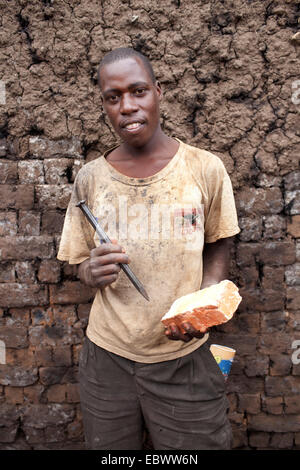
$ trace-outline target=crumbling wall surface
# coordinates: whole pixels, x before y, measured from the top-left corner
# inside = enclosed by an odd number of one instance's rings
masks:
[[[237,354],[227,385],[235,449],[273,449],[300,448],[300,375],[299,356],[300,244],[299,112],[300,108],[299,25],[300,2],[292,0],[152,0],[32,0],[0,0],[1,12],[0,49],[0,248],[1,258],[0,281],[0,449],[84,449],[77,380],[78,356],[84,335],[93,293],[79,283],[74,268],[58,261],[56,255],[65,212],[77,171],[86,162],[96,158],[116,140],[103,112],[96,77],[97,65],[104,53],[118,46],[131,45],[149,56],[164,90],[162,121],[165,130],[186,142],[207,149],[221,157],[232,179],[242,229],[232,252],[231,278],[240,285],[243,301],[238,312],[228,324],[213,331],[212,340],[236,348]]]

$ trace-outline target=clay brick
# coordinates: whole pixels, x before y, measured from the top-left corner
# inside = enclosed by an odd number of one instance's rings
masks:
[[[66,430],[64,424],[63,426],[51,425],[53,426],[48,426],[44,429],[45,441],[45,442],[49,443],[53,442],[54,443],[60,443],[66,440]]]
[[[21,409],[11,404],[7,404],[3,403],[1,405],[0,423],[0,427],[7,426],[9,426],[17,423],[21,415]]]
[[[291,344],[291,339],[290,335],[283,332],[276,332],[268,334],[262,334],[258,341],[258,351],[264,354],[272,354],[285,353],[290,350]]]
[[[283,181],[284,179],[284,186],[286,190],[293,190],[300,189],[300,171],[294,171],[284,176]]]
[[[3,261],[4,260],[27,260],[39,258],[44,259],[48,259],[54,257],[54,249],[53,238],[50,236],[45,235],[41,236],[28,236],[30,237],[21,236],[0,238],[0,248]]]
[[[260,330],[260,317],[259,313],[252,313],[250,316],[247,312],[247,314],[240,313],[239,315],[238,313],[238,328],[239,332],[244,332],[249,334],[252,335],[258,334]]]
[[[300,433],[295,433],[294,435],[295,441],[295,445],[297,450],[300,446]]]
[[[240,288],[240,294],[242,297],[242,301],[239,307],[239,311],[243,312],[248,311],[271,311],[276,310],[283,309],[285,304],[285,293],[281,291],[276,290],[258,289],[254,289]]]
[[[9,184],[16,183],[18,178],[18,173],[17,162],[13,161],[5,160],[0,159],[0,184]]]
[[[268,214],[276,214],[282,211],[283,207],[283,200],[281,190],[278,188],[266,188],[268,189],[256,188],[251,187],[238,192],[236,198],[236,204],[239,216],[248,216],[251,214],[261,215]]]
[[[67,402],[70,403],[79,403],[80,401],[79,389],[79,385],[76,383],[70,383],[66,384],[66,394]]]
[[[30,315],[30,310],[31,309],[22,307],[23,308],[10,308],[8,312],[9,314],[9,326],[15,326],[13,327],[19,326],[23,327],[29,325],[31,320]]]
[[[55,283],[59,282],[60,278],[60,274],[61,268],[60,263],[56,260],[43,260],[40,265],[38,272],[38,279],[40,282],[49,283]]]
[[[76,344],[82,341],[83,333],[81,329],[74,328],[70,328],[70,326],[60,323],[52,325],[38,326],[29,327],[29,341],[32,346],[36,346],[40,344],[46,347],[51,346],[55,347],[70,344]]]
[[[80,281],[66,281],[60,285],[49,285],[50,293],[50,300],[52,304],[68,304],[87,303],[94,298],[95,293],[95,289],[85,287]]]
[[[5,138],[1,138],[0,141],[0,156],[5,156],[7,152],[7,142]]]
[[[48,293],[46,287],[47,286],[43,286],[35,284],[30,285],[31,284],[4,283],[0,285],[0,305],[4,307],[20,307],[27,306],[44,305],[48,303]]]
[[[73,136],[71,139],[52,140],[44,138],[38,136],[34,136],[29,138],[29,150],[31,155],[35,157],[41,158],[62,157],[72,157],[81,158],[81,143],[79,139]]]
[[[251,431],[257,431],[274,432],[275,429],[277,433],[278,432],[300,432],[300,415],[283,415],[279,416],[262,413],[255,415],[248,415],[248,429]]]
[[[300,188],[299,190],[291,191],[286,191],[285,194],[285,208],[286,212],[290,215],[295,215],[300,213]]]
[[[259,276],[258,269],[257,267],[253,265],[254,266],[245,266],[239,273],[239,279],[238,279],[240,288],[241,287],[252,288],[255,288],[258,284],[259,280]]]
[[[27,426],[38,429],[42,429],[46,427],[46,426],[55,425],[59,426],[67,424],[73,420],[75,413],[74,409],[71,405],[59,404],[30,404],[23,408],[23,420],[24,426]]]
[[[31,345],[31,348],[33,356],[32,363],[36,366],[51,366],[55,365],[53,360],[52,353],[53,352],[51,347],[43,344],[42,341],[37,345]],[[29,342],[31,342],[30,339],[29,337]]]
[[[300,395],[300,377],[287,376],[285,377],[272,377],[268,376],[265,380],[265,390],[267,396],[275,396],[282,395],[286,396],[295,395]]]
[[[300,215],[294,215],[288,219],[287,226],[287,232],[293,236],[295,238],[300,238]]]
[[[274,354],[270,356],[270,375],[273,376],[285,376],[290,374],[291,372],[292,364],[291,360],[291,356],[286,354]]]
[[[63,275],[64,279],[67,279],[78,280],[77,274],[78,270],[78,265],[71,265],[67,262],[61,262],[63,270]]]
[[[237,350],[239,356],[247,355],[256,355],[257,339],[257,335],[247,335],[243,333],[237,334],[226,334],[226,336],[222,335],[221,337],[216,333],[211,333],[210,338],[211,342],[218,344],[223,344],[229,347],[231,347]]]
[[[254,394],[250,394],[244,393],[246,394],[238,394],[238,402],[237,411],[241,413],[248,412],[246,413],[256,414],[260,412],[261,406],[261,398],[259,393]]]
[[[68,205],[71,195],[72,189],[72,185],[70,184],[53,185],[47,184],[49,185],[36,185],[36,196],[39,208],[43,210],[66,209]]]
[[[47,159],[44,161],[45,177],[45,183],[53,185],[66,184],[71,182],[72,169],[73,165],[73,160],[68,158],[62,158],[58,159]]]
[[[29,236],[38,236],[40,233],[40,214],[32,211],[19,211],[18,226],[18,232],[20,235]]]
[[[288,433],[284,432],[286,433],[275,433],[271,436],[270,447],[270,448],[279,449],[291,449],[293,446],[293,442],[294,438],[293,433]]]
[[[74,305],[61,305],[57,306],[53,306],[52,308],[53,312],[53,317],[56,324],[68,325],[69,326],[74,326],[77,320],[77,317]]]
[[[228,380],[226,387],[226,391],[229,393],[237,393],[244,394],[246,393],[251,394],[262,393],[264,389],[264,379],[260,377],[248,377],[241,375],[235,375],[230,373],[230,380]]]
[[[268,242],[261,246],[261,250],[259,254],[259,260],[264,263],[272,266],[272,265],[276,266],[281,265],[292,264],[295,260],[295,246],[293,242],[287,242]]]
[[[21,184],[29,184],[31,183],[40,184],[44,183],[44,178],[43,163],[40,161],[28,160],[30,161],[20,161],[18,164],[18,170],[19,180]]]
[[[11,325],[4,326],[0,325],[0,339],[4,341],[7,348],[25,348],[28,346],[27,329],[26,327]]]
[[[273,242],[267,242],[259,244],[255,243],[249,244],[240,243],[237,252],[237,262],[240,267],[255,265],[255,261],[273,266],[288,265],[294,263],[296,258],[295,246],[293,242],[287,241],[281,241],[279,242],[275,241]]]
[[[245,374],[249,377],[262,376],[264,376],[268,374],[269,365],[269,361],[268,357],[262,356],[257,355],[253,356],[254,357],[248,356],[247,358],[245,370]]]
[[[292,396],[288,396],[284,397],[285,409],[285,413],[288,414],[300,414],[300,401],[298,396],[296,395]]]
[[[41,399],[43,393],[45,389],[45,387],[38,383],[35,384],[27,386],[23,389],[24,391],[24,397],[27,403],[39,403]]]
[[[3,385],[9,385],[13,387],[25,387],[34,384],[38,379],[38,369],[33,367],[29,369],[25,368],[21,366],[1,365],[0,372],[0,383]]]
[[[50,309],[45,307],[45,308],[38,306],[40,307],[32,308],[31,311],[32,326],[43,325],[51,325],[53,322],[53,314],[52,309]]]
[[[287,285],[291,286],[300,285],[300,263],[296,263],[292,265],[287,267],[285,271],[285,280]]]
[[[278,215],[272,215],[270,216],[263,216],[263,239],[279,239],[285,237],[286,223],[286,218],[282,216]]]
[[[83,434],[83,428],[82,419],[75,419],[75,420],[67,425],[68,440],[69,439],[74,440],[78,440],[82,441],[84,439]]]
[[[269,443],[270,439],[270,435],[269,433],[261,432],[250,432],[249,437],[249,443],[250,447],[257,448],[268,448]]]
[[[275,332],[284,331],[287,323],[289,319],[287,313],[284,311],[274,311],[270,312],[262,313],[261,318],[261,333],[270,333]]]
[[[91,304],[79,304],[77,308],[77,312],[79,320],[86,322],[88,321],[89,316],[91,308]]]
[[[276,415],[280,415],[283,413],[284,405],[284,400],[282,396],[274,397],[264,397],[266,396],[262,397],[262,411],[266,412],[267,413]]]
[[[57,211],[54,211],[48,210],[42,214],[41,231],[46,234],[50,235],[56,233],[61,234],[63,226],[65,215]]]
[[[23,403],[24,399],[23,388],[7,386],[5,388],[5,396],[7,403],[11,403],[16,405],[19,404]]]
[[[62,403],[66,401],[66,397],[67,393],[66,388],[66,384],[54,384],[56,385],[51,385],[47,390],[47,398],[48,402],[51,402]]]
[[[288,287],[287,290],[287,308],[291,309],[295,309],[295,310],[299,309],[300,301],[300,287],[298,286],[296,287]]]
[[[13,443],[15,440],[17,432],[19,425],[17,424],[15,425],[8,426],[2,427],[0,427],[0,442],[5,443]]]
[[[45,441],[44,429],[39,429],[29,426],[23,425],[22,428],[23,433],[24,431],[25,437],[27,442],[32,445],[33,444],[46,442]]]
[[[239,235],[239,239],[244,242],[253,241],[258,241],[261,239],[262,235],[262,219],[260,218],[255,218],[255,219],[248,217],[240,217],[239,220],[239,226],[241,230],[240,234]]]
[[[17,261],[15,265],[16,277],[16,281],[20,283],[27,284],[33,284],[36,280],[35,271],[35,267],[34,267],[32,262],[24,261]]]
[[[0,237],[9,236],[13,236],[17,234],[17,214],[14,212],[7,211],[5,212],[0,212]]]
[[[285,268],[284,266],[280,266],[278,267],[274,266],[270,266],[264,265],[262,269],[262,273],[263,279],[262,277],[261,285],[264,290],[282,290],[282,286],[284,282]]]
[[[0,185],[0,209],[32,209],[34,204],[34,186],[25,184],[17,186],[13,185]]]
[[[13,283],[15,280],[15,273],[14,264],[10,263],[1,263],[0,266],[0,283],[6,283],[4,282]]]
[[[296,243],[296,261],[300,261],[300,240],[297,240]]]
[[[58,346],[53,349],[53,362],[58,366],[70,366],[73,364],[71,347],[69,346]]]
[[[39,372],[40,380],[43,385],[51,385],[60,383],[63,379],[67,371],[67,367],[58,366],[56,367],[40,367]]]

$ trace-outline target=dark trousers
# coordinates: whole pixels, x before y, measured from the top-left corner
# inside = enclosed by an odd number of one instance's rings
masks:
[[[231,427],[227,416],[228,402],[225,393],[225,385],[223,376],[206,343],[192,353],[174,360],[151,364],[135,362],[109,352],[96,345],[86,337],[81,353],[79,372],[81,407],[87,448],[102,450],[142,450],[144,427],[148,429],[154,449],[191,450],[231,449]]]

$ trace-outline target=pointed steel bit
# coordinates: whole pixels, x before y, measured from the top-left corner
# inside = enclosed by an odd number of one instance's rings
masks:
[[[99,224],[97,220],[91,212],[87,205],[85,204],[85,200],[77,202],[76,207],[80,208],[85,216],[89,222],[93,227],[98,235],[100,239],[100,243],[111,243],[111,241],[105,232]],[[145,289],[141,283],[132,271],[127,264],[119,263],[119,265],[124,272],[136,288],[146,300],[150,301],[149,297]]]

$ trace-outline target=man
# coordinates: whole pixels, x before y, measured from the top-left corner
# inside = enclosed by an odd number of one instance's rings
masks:
[[[194,330],[190,324],[185,324],[185,335],[174,324],[165,330],[160,320],[176,298],[216,283],[228,277],[229,241],[239,231],[231,183],[221,160],[210,152],[192,147],[166,135],[160,125],[161,86],[156,80],[150,63],[144,56],[129,48],[119,48],[106,55],[99,66],[98,77],[104,108],[121,143],[95,160],[86,164],[78,174],[66,216],[58,258],[79,265],[78,276],[84,284],[97,288],[90,315],[80,363],[80,395],[87,446],[92,449],[142,449],[144,424],[149,431],[155,449],[230,449],[231,431],[227,416],[228,404],[225,394],[223,376],[207,345],[208,333]],[[114,243],[101,245],[94,231],[75,204],[83,198]],[[120,269],[119,263],[129,263],[133,271],[145,287],[151,301],[144,299]]]

